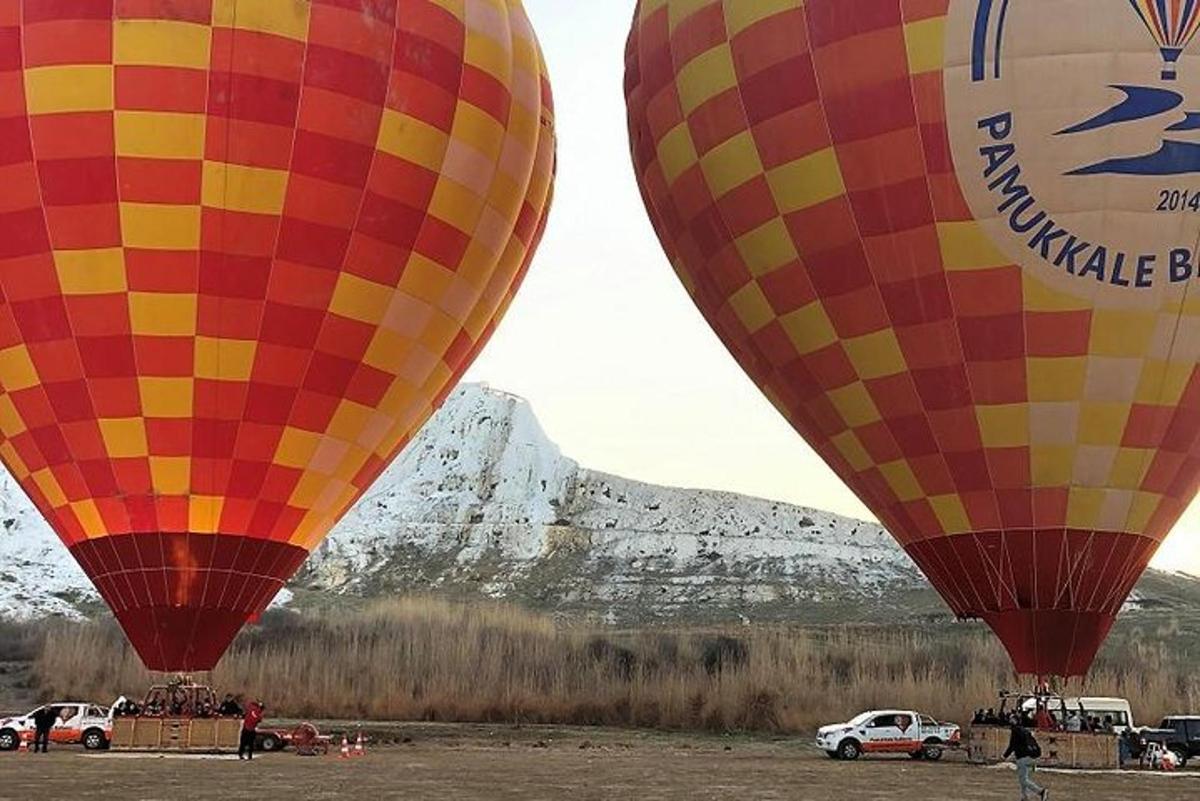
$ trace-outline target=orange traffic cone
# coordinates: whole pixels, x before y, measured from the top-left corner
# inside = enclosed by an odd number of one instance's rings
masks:
[[[365,756],[364,740],[361,732],[359,732],[357,736],[354,748],[354,756],[358,757]]]
[[[346,734],[343,735],[339,757],[341,759],[348,759],[351,755],[349,742]]]

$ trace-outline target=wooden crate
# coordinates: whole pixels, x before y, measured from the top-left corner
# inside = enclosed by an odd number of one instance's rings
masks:
[[[1050,767],[1112,769],[1119,768],[1118,744],[1119,738],[1114,734],[1035,731],[1035,735],[1042,750],[1042,756],[1038,761],[1039,765]],[[967,752],[969,761],[978,764],[993,764],[1003,761],[1003,755],[1008,746],[1010,731],[1007,727],[975,726],[967,730]]]
[[[111,748],[119,750],[187,751],[218,752],[238,749],[242,721],[234,718],[202,719],[144,717],[130,718],[114,718]]]

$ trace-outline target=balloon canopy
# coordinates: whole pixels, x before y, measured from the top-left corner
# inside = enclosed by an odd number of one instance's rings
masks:
[[[1200,146],[1186,133],[1199,129],[1200,68],[1183,53],[1197,26],[1194,4],[1077,0],[777,0],[741,3],[716,0],[641,0],[628,46],[626,83],[632,151],[646,206],[675,271],[709,323],[767,397],[894,534],[958,616],[984,619],[1004,642],[1019,672],[1063,676],[1086,673],[1136,579],[1196,492],[1200,469],[1200,300],[1194,285],[1200,275]]]
[[[550,91],[538,45],[519,0],[4,0],[0,16],[0,456],[95,583],[148,667],[163,670],[211,669],[245,621],[262,611],[322,538],[446,396],[489,336],[520,283],[546,220],[555,163]]]

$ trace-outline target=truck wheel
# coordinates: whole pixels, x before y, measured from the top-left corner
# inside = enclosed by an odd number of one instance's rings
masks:
[[[19,744],[20,738],[17,732],[11,729],[7,729],[0,730],[0,751],[8,751],[17,749]]]
[[[1186,750],[1181,748],[1171,748],[1172,751],[1177,759],[1177,767],[1180,769],[1185,768],[1188,760],[1188,755]]]
[[[108,742],[102,730],[93,728],[85,731],[82,737],[82,744],[86,750],[102,750],[107,748]]]
[[[276,734],[267,734],[262,737],[260,744],[260,750],[267,752],[271,752],[281,750],[283,746],[282,740]]]
[[[934,743],[929,743],[924,746],[922,753],[924,759],[931,761],[937,761],[942,758],[944,751],[943,747],[941,745]]]
[[[846,739],[841,742],[838,747],[836,752],[839,758],[845,760],[856,760],[861,754],[861,747],[857,741],[850,739]]]

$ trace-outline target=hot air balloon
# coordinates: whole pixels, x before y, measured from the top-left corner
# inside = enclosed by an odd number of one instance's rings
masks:
[[[1128,0],[1160,49],[1164,63],[1162,73],[1162,80],[1175,80],[1177,76],[1177,64],[1182,53],[1200,29],[1200,0]]]
[[[94,582],[148,668],[175,671],[211,669],[245,621],[262,610],[322,538],[445,398],[493,330],[527,269],[546,220],[554,165],[553,115],[545,66],[520,0],[1,0],[0,25],[0,456]]]
[[[649,217],[682,284],[730,352],[783,415],[892,532],[958,616],[984,620],[1000,637],[1020,673],[1062,677],[1086,673],[1128,594],[1158,546],[1195,494],[1200,470],[1200,303],[1196,289],[1200,219],[1163,184],[1200,169],[1192,144],[1147,139],[1185,116],[1175,108],[1190,98],[1153,87],[1111,112],[1113,86],[1128,86],[1159,57],[1122,3],[1040,0],[1036,3],[940,0],[641,0],[628,44],[626,86],[632,155]]]

